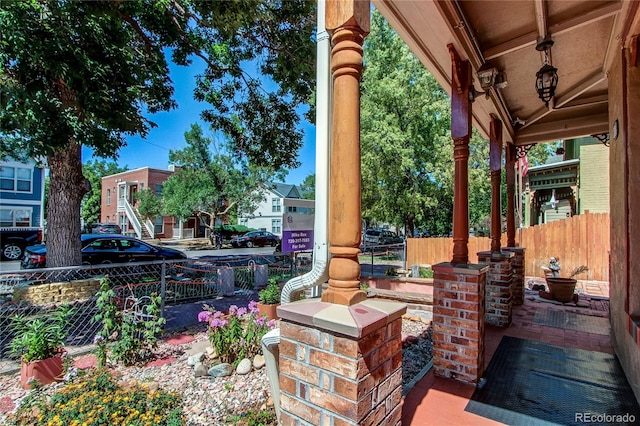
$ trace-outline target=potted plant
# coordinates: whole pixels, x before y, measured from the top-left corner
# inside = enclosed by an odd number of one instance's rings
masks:
[[[552,276],[547,276],[546,280],[551,298],[557,301],[564,303],[572,302],[577,303],[577,295],[574,294],[577,281],[574,277],[579,274],[588,271],[588,266],[583,265],[574,269],[571,275],[567,278]]]
[[[10,344],[11,353],[21,357],[21,383],[24,389],[30,389],[33,381],[44,384],[62,380],[63,368],[63,361],[62,356],[64,352],[63,345],[68,334],[67,327],[69,318],[74,311],[69,305],[61,305],[50,315],[46,317],[27,318],[23,315],[18,315],[14,317],[13,329],[15,336]]]
[[[280,303],[281,290],[275,277],[271,277],[269,280],[268,285],[258,293],[259,301],[257,306],[260,313],[266,316],[269,320],[278,319],[276,312],[277,307]]]

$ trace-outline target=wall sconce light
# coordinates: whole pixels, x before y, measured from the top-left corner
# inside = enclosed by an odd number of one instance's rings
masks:
[[[481,87],[483,90],[487,90],[493,87],[496,77],[499,73],[497,68],[492,67],[485,63],[477,72],[477,76]]]
[[[536,74],[536,90],[539,97],[545,104],[548,107],[550,101],[554,96],[558,81],[557,69],[549,64],[549,50],[554,43],[550,36],[548,36],[543,39],[539,38],[536,46],[536,50],[544,52],[544,64]]]
[[[513,128],[517,130],[518,129],[526,124],[526,121],[518,117],[515,117],[512,121],[511,123]]]

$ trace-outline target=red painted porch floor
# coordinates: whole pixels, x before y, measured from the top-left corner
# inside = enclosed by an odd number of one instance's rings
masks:
[[[558,328],[540,324],[539,318],[551,314],[543,310],[556,310],[598,317],[608,317],[608,283],[584,283],[581,299],[583,305],[588,307],[577,307],[573,304],[559,305],[551,303],[526,299],[524,304],[514,307],[511,326],[503,329],[489,325],[485,326],[485,370],[504,335],[548,343],[554,345],[604,352],[613,353],[609,334],[606,329],[591,330],[597,333]],[[451,425],[498,425],[503,424],[464,410],[474,392],[476,386],[449,379],[436,377],[431,369],[427,375],[415,385],[404,399],[402,422],[404,426],[413,425],[417,426],[434,425],[440,426]],[[527,297],[534,297],[531,293]]]

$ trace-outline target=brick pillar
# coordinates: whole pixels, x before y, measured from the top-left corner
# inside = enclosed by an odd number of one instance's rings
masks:
[[[510,252],[515,255],[511,258],[511,263],[513,272],[512,283],[512,297],[514,305],[522,305],[524,302],[525,262],[525,248],[521,247],[503,247],[502,252]]]
[[[485,296],[486,316],[486,323],[501,327],[507,327],[511,324],[512,318],[512,287],[511,289],[513,273],[510,259],[515,255],[510,252],[500,252],[484,251],[477,253],[479,262],[487,264],[489,268],[487,271]]]
[[[434,277],[433,335],[434,350],[433,355],[435,375],[471,383],[477,383],[484,373],[484,332],[485,310],[484,296],[487,266],[480,264],[454,265],[448,262],[433,265]]]
[[[312,299],[279,306],[280,326],[279,363],[280,371],[280,421],[282,425],[386,425],[401,426],[402,378],[402,315],[407,311],[404,304],[369,299],[351,306],[333,304]]]

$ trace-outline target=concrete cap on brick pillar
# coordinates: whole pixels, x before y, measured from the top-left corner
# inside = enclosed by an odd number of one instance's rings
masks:
[[[478,258],[484,258],[482,259],[490,258],[491,261],[502,261],[510,259],[515,256],[515,253],[508,251],[494,252],[496,251],[481,251],[477,253]]]
[[[340,333],[350,337],[359,338],[366,335],[371,331],[381,327],[401,317],[406,311],[406,305],[401,303],[371,299],[349,306],[319,301],[318,299],[308,299],[277,307],[277,313],[280,318],[304,325],[311,326],[328,331]]]
[[[448,262],[443,262],[432,266],[432,270],[444,273],[451,273],[455,274],[458,273],[472,275],[479,275],[483,273],[488,269],[488,265],[482,264],[483,263],[477,264],[455,264]]]

